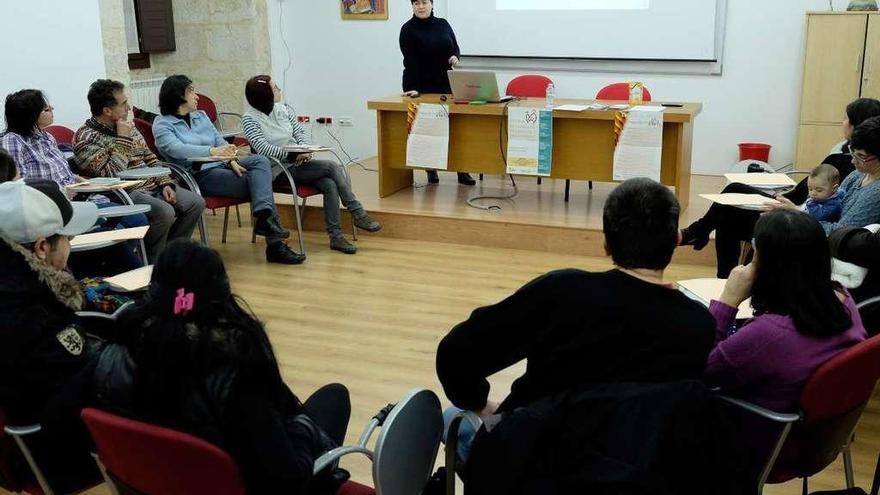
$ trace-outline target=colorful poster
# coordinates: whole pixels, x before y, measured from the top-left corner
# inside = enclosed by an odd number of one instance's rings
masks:
[[[407,142],[406,166],[411,167],[416,167],[446,170],[448,166],[449,136],[449,115],[447,110],[443,105],[422,103],[418,106]]]
[[[553,114],[551,109],[545,109],[521,107],[510,107],[508,116],[507,173],[521,175],[551,176],[552,167]]]
[[[645,106],[632,107],[629,112],[614,153],[613,172],[613,180],[620,181],[638,177],[646,177],[659,182],[661,171],[663,128],[663,107]]]

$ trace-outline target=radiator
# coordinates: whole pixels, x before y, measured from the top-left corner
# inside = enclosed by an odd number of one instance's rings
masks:
[[[165,76],[137,81],[132,81],[129,88],[130,104],[134,107],[154,113],[158,113],[159,90],[165,78]]]

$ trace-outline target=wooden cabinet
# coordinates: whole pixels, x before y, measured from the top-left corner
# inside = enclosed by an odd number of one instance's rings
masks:
[[[859,97],[869,97],[880,98],[880,14],[861,12],[817,12],[807,14],[806,48],[805,53],[796,163],[798,169],[808,170],[819,164],[834,144],[842,140],[840,125],[844,118],[846,105]]]

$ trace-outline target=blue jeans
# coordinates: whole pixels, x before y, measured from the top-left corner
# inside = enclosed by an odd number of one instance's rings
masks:
[[[473,441],[478,430],[481,425],[476,423],[473,418],[466,415],[460,424],[458,434],[457,457],[461,463],[466,463],[469,458]],[[450,425],[453,418],[464,410],[452,406],[443,411],[444,427],[443,441],[446,443],[447,436]]]
[[[271,162],[266,157],[259,155],[251,155],[239,161],[240,165],[248,171],[240,177],[230,169],[223,165],[203,169],[193,174],[203,196],[217,196],[250,199],[252,215],[262,210],[269,209],[273,216],[276,212],[272,188],[272,177]]]

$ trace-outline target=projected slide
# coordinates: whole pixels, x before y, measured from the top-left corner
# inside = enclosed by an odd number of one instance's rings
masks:
[[[501,10],[618,10],[625,10],[648,9],[650,0],[496,0],[496,9]]]

